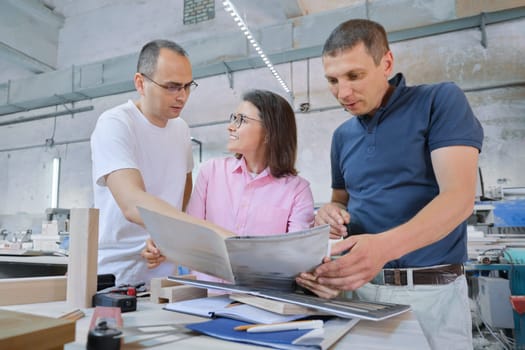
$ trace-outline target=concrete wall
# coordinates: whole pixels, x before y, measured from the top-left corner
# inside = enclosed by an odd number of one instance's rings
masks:
[[[485,129],[485,145],[479,161],[488,187],[502,182],[509,186],[525,186],[525,61],[525,19],[487,26],[488,48],[483,48],[480,43],[481,35],[479,29],[468,30],[396,43],[391,46],[396,59],[395,70],[405,72],[409,84],[455,81],[465,89],[471,89],[467,96]],[[38,218],[49,205],[51,188],[51,164],[53,156],[62,158],[59,205],[64,208],[92,206],[90,147],[88,140],[99,115],[106,109],[136,97],[135,92],[76,103],[74,107],[93,106],[94,110],[89,112],[0,127],[0,227],[12,230],[38,229]],[[147,40],[163,37],[184,41],[203,33],[175,32],[169,24],[179,3],[166,0],[148,1],[118,2],[100,1],[89,4],[83,2],[84,12],[70,5],[65,6],[65,23],[60,34],[58,61],[61,68],[80,63],[91,62],[136,50]],[[336,106],[336,101],[328,92],[322,69],[320,57],[309,60],[283,64],[276,67],[281,75],[295,91],[295,107],[304,102],[310,102],[313,112],[297,114],[299,133],[299,147],[298,168],[301,174],[310,181],[317,204],[330,200],[329,146],[333,130],[350,116],[339,108],[321,112],[317,110]],[[237,72],[233,76],[233,90],[225,74],[199,80],[199,87],[192,95],[181,116],[191,125],[224,121],[236,106],[243,91],[253,88],[269,89],[285,95],[267,68]],[[192,128],[192,135],[202,142],[203,160],[225,155],[226,123]],[[217,25],[217,30],[232,25],[217,11],[216,20],[201,25]],[[514,87],[496,87],[510,82],[522,82]],[[55,146],[44,146],[45,139],[54,138]],[[194,154],[198,170],[198,147],[194,146]],[[55,110],[48,108],[33,112],[39,114]],[[480,91],[474,91],[481,87],[487,88]],[[372,18],[381,22],[382,18]]]

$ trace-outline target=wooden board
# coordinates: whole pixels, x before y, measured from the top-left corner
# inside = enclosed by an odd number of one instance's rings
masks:
[[[230,295],[230,299],[237,301],[260,308],[269,311],[284,315],[293,315],[297,314],[314,315],[323,315],[324,313],[317,311],[317,310],[298,305],[288,303],[280,301],[267,299],[252,295],[246,294],[237,294],[235,293]]]
[[[177,301],[207,297],[207,290],[205,289],[189,286],[176,282],[170,281],[166,278],[152,278],[150,282],[150,301],[154,303],[169,303]],[[195,279],[195,275],[182,275],[186,278],[191,279]]]
[[[24,304],[39,303],[53,301],[62,301],[66,299],[66,285],[67,283],[66,276],[53,276],[51,277],[14,278],[12,279],[0,279],[0,289],[1,293],[0,302],[0,306],[9,305]]]
[[[70,242],[69,253],[70,257],[68,267],[67,292],[67,301],[72,307],[83,308],[88,308],[92,306],[92,298],[97,290],[97,273],[98,239],[99,210],[92,208],[71,208],[70,231]]]
[[[80,308],[91,307],[92,296],[96,293],[97,283],[98,228],[99,210],[94,208],[80,209],[71,209],[70,257],[67,276],[39,277],[0,279],[0,306],[7,305],[37,303],[66,300],[73,307]]]
[[[44,350],[51,349],[62,349],[64,344],[71,342],[75,340],[75,323],[67,320],[53,318],[6,310],[0,310],[0,349],[40,349]]]

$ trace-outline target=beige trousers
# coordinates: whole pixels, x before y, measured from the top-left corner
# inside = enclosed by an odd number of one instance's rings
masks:
[[[361,300],[385,302],[410,305],[419,322],[431,348],[437,350],[465,350],[472,349],[472,323],[468,295],[468,290],[465,275],[458,277],[454,282],[443,285],[416,285],[411,288],[407,286],[376,285],[369,283],[353,292],[354,296]]]

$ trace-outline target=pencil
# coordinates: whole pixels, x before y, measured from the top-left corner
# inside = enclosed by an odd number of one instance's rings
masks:
[[[258,332],[262,332],[283,331],[287,330],[308,329],[314,329],[323,327],[323,320],[305,320],[301,321],[297,321],[277,323],[267,324],[255,324],[238,326],[233,329],[237,331]]]

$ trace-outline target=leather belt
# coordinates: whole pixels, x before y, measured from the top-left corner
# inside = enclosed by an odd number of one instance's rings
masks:
[[[448,284],[454,281],[456,278],[464,273],[464,269],[462,264],[451,264],[447,265],[442,265],[431,267],[415,268],[393,269],[384,269],[370,283],[381,285],[390,285],[403,286],[412,284],[413,285],[439,285]]]

